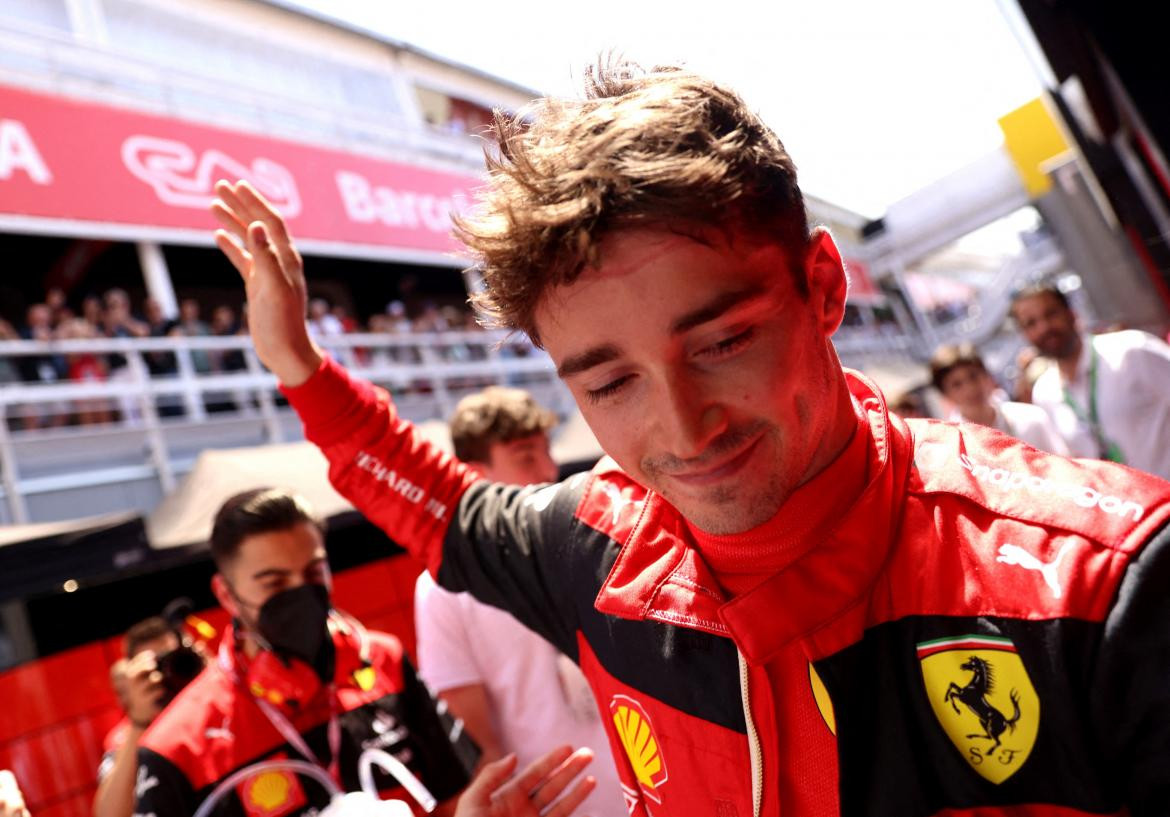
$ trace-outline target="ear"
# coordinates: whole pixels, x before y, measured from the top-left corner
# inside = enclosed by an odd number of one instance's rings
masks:
[[[239,618],[239,608],[229,588],[226,580],[222,574],[218,572],[213,575],[211,582],[211,587],[212,591],[220,605],[233,619]]]
[[[805,266],[810,293],[810,301],[814,306],[826,337],[832,335],[839,327],[843,320],[848,289],[848,280],[840,253],[828,230],[818,226],[813,231],[806,253]]]

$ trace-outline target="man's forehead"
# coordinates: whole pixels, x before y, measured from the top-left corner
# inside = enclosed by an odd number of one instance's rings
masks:
[[[1055,307],[1062,311],[1066,310],[1071,311],[1058,296],[1050,292],[1040,292],[1038,293],[1026,295],[1018,299],[1014,306],[1017,311],[1021,308],[1035,310]]]
[[[510,450],[521,449],[530,447],[547,445],[548,439],[547,434],[541,430],[527,435],[506,440],[497,440],[494,445]]]
[[[651,263],[664,253],[681,251],[695,253],[702,257],[733,256],[746,263],[760,255],[770,253],[784,254],[780,243],[762,239],[754,234],[732,226],[706,226],[687,223],[675,223],[652,226],[625,228],[608,232],[600,240],[595,264],[584,269],[582,274],[607,275],[620,275],[634,272]]]
[[[255,563],[259,561],[286,563],[296,561],[309,561],[325,554],[324,540],[320,530],[313,523],[305,521],[287,529],[263,532],[250,535],[242,540],[237,554],[240,561]]]
[[[779,243],[755,239],[745,234],[710,228],[701,232],[696,228],[685,230],[661,227],[623,229],[607,234],[600,244],[596,264],[585,267],[572,283],[550,287],[544,294],[535,313],[542,339],[549,340],[549,329],[557,326],[566,315],[580,314],[580,307],[596,287],[604,288],[621,278],[634,278],[653,269],[659,275],[664,268],[674,270],[686,267],[700,275],[687,286],[671,291],[669,299],[656,312],[671,325],[722,294],[732,294],[748,288],[760,289],[745,282],[752,279],[762,284],[785,284],[790,282],[788,253]],[[570,339],[574,350],[593,345],[606,333],[606,326],[597,326],[592,340],[578,336]]]

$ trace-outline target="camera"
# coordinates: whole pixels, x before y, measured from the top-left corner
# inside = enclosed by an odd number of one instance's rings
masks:
[[[189,646],[184,644],[157,657],[156,662],[158,671],[162,674],[163,679],[162,683],[165,691],[163,702],[168,703],[204,669],[204,658]]]

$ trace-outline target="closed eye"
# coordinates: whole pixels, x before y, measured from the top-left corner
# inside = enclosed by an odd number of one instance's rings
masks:
[[[699,355],[705,357],[712,357],[716,358],[732,354],[746,347],[753,340],[755,333],[755,327],[750,327],[740,333],[700,350]]]
[[[634,377],[631,373],[620,377],[596,389],[589,389],[585,390],[585,395],[590,401],[595,403],[615,394],[628,382]]]

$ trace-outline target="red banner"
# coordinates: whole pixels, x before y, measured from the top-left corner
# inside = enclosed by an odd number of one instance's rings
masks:
[[[251,135],[0,86],[0,217],[13,216],[168,230],[211,231],[216,225],[207,210],[217,178],[247,178],[281,209],[298,239],[382,247],[429,254],[457,251],[460,245],[450,236],[450,212],[465,206],[480,179],[472,174],[441,171]]]

